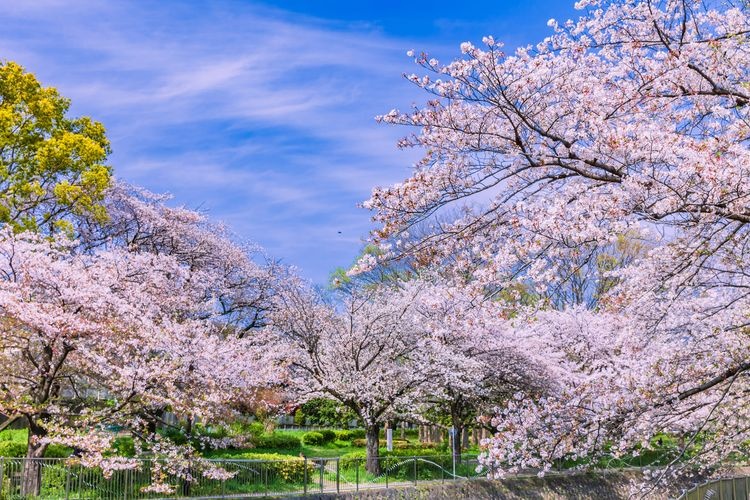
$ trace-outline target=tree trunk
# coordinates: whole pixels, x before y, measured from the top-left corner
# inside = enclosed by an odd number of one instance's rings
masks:
[[[41,482],[42,460],[48,444],[42,444],[38,443],[38,439],[44,437],[46,433],[44,429],[30,421],[28,439],[26,460],[23,467],[21,487],[21,495],[23,498],[28,497],[38,497],[41,492]]]
[[[454,426],[454,433],[450,444],[452,448],[452,452],[453,458],[456,462],[456,463],[460,462],[460,458],[462,449],[462,440],[463,428],[460,426]]]
[[[473,445],[478,446],[480,443],[480,437],[479,432],[480,434],[480,429],[476,427],[475,426],[472,430],[472,439]]]
[[[466,450],[467,449],[468,449],[470,445],[469,434],[469,429],[465,427],[463,428],[462,445],[462,449]]]
[[[452,416],[453,435],[450,443],[451,447],[451,451],[453,458],[456,463],[460,462],[460,458],[462,449],[464,429],[463,423],[459,417],[459,416],[454,413]]]
[[[370,424],[366,429],[366,470],[371,474],[376,475],[380,475],[379,450],[379,424]]]
[[[186,422],[185,432],[188,442],[191,443],[192,437],[193,423],[193,419],[192,415],[188,415]],[[182,495],[186,497],[190,497],[191,487],[191,479],[183,478],[181,482],[181,487]],[[188,469],[187,473],[192,476],[192,472],[190,469],[190,465],[188,465]]]

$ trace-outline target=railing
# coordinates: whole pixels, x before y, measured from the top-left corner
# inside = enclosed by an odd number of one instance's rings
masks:
[[[678,500],[746,500],[750,497],[750,478],[746,477],[738,477],[736,478],[726,478],[714,480],[694,487],[686,491],[680,496]]]
[[[425,482],[460,480],[486,476],[487,471],[480,469],[476,456],[462,456],[454,463],[450,455],[431,456],[381,457],[368,468],[364,458],[291,458],[287,460],[209,460],[211,464],[233,473],[231,478],[224,480],[206,478],[198,469],[189,468],[191,481],[165,472],[163,482],[172,486],[174,493],[149,493],[143,490],[153,482],[154,465],[160,465],[163,472],[169,470],[167,461],[139,460],[137,468],[116,471],[107,479],[99,468],[84,468],[74,459],[52,459],[0,458],[0,500],[24,499],[21,491],[25,467],[32,467],[39,472],[39,497],[46,499],[125,499],[207,497],[214,498],[248,498],[256,496],[327,493],[407,486]]]

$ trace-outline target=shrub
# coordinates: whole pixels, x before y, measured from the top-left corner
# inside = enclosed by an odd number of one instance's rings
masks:
[[[313,432],[308,432],[304,434],[302,438],[302,442],[307,445],[319,446],[324,444],[324,437],[322,433],[315,431],[311,431]]]
[[[326,444],[330,443],[336,440],[336,432],[332,430],[328,429],[324,429],[324,430],[317,431],[323,436],[323,443]]]
[[[300,448],[301,442],[299,438],[291,435],[278,433],[259,436],[253,439],[253,443],[256,448],[266,448],[277,449],[292,450]]]
[[[272,453],[245,453],[235,457],[243,459],[264,461],[262,467],[270,477],[275,475],[287,482],[298,483],[304,482],[305,470],[305,463],[307,463],[307,474],[308,478],[314,477],[315,465],[312,461],[306,461],[302,458]],[[253,467],[249,463],[248,467]]]
[[[354,467],[357,463],[361,465],[363,464],[367,454],[363,451],[355,451],[342,455],[339,459],[339,464],[342,469],[350,469]]]
[[[28,438],[28,429],[6,429],[0,433],[0,441],[13,441],[26,443]]]
[[[63,498],[67,497],[66,492],[66,484],[68,480],[68,469],[63,465],[51,465],[51,464],[44,467],[43,478],[41,492],[41,498]]]
[[[228,436],[228,429],[224,426],[205,426],[201,424],[196,424],[194,428],[192,433],[194,437],[202,436],[203,437],[207,437],[213,439],[220,439],[224,438]]]
[[[248,440],[253,443],[264,434],[264,427],[262,423],[255,421],[251,422],[237,421],[231,424],[229,428],[229,436],[241,438],[241,440]]]
[[[73,449],[67,446],[62,445],[53,443],[49,445],[45,451],[44,458],[66,458],[70,457],[73,452]]]
[[[324,398],[315,398],[304,403],[299,409],[302,413],[304,417],[304,423],[298,425],[310,424],[331,427],[346,427],[356,416],[353,412],[340,403],[336,401]]]
[[[15,458],[22,457],[26,456],[27,450],[27,444],[22,442],[14,441],[0,441],[0,456],[5,457],[10,457]]]
[[[343,441],[351,441],[354,439],[361,439],[365,437],[365,429],[352,429],[350,430],[345,430],[335,431],[336,439]]]
[[[174,428],[170,428],[164,429],[160,431],[161,435],[167,438],[172,442],[177,445],[183,445],[187,443],[187,438],[185,434],[179,429]]]
[[[336,440],[345,441],[350,441],[353,437],[350,432],[351,431],[343,430],[337,430],[339,431],[335,431],[336,436]]]
[[[294,422],[295,424],[300,426],[305,425],[306,417],[302,409],[300,408],[295,411],[294,416]]]
[[[116,438],[113,442],[112,447],[115,455],[120,456],[127,457],[131,457],[135,456],[135,446],[133,438],[129,436],[122,436]]]

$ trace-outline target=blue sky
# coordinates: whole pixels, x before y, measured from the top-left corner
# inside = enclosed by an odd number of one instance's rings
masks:
[[[0,0],[0,58],[16,61],[73,100],[73,113],[90,115],[106,125],[114,152],[110,160],[118,177],[155,191],[173,193],[177,204],[207,210],[211,217],[227,222],[238,235],[261,244],[272,256],[299,267],[304,276],[323,283],[333,268],[353,262],[371,226],[369,213],[356,205],[367,198],[373,186],[393,183],[406,177],[419,152],[396,150],[395,142],[407,130],[376,124],[373,117],[395,108],[407,108],[426,99],[400,75],[419,71],[405,54],[408,49],[423,50],[445,62],[459,55],[458,44],[467,40],[479,43],[483,35],[493,35],[509,48],[537,42],[550,32],[545,23],[551,16],[561,20],[576,16],[571,0],[445,2],[441,1],[385,1],[339,2],[307,0],[269,1],[185,1]]]

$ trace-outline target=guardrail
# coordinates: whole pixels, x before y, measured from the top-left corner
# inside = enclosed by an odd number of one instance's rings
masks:
[[[475,455],[463,455],[455,464],[451,455],[429,455],[431,456],[380,457],[375,468],[367,471],[364,458],[303,458],[291,457],[287,460],[208,460],[212,464],[232,473],[232,477],[225,480],[206,478],[197,467],[184,469],[180,475],[169,474],[169,463],[161,460],[140,460],[137,468],[115,471],[107,479],[99,468],[85,468],[75,459],[46,458],[42,459],[0,458],[0,499],[6,500],[27,498],[22,493],[24,469],[31,466],[39,475],[40,497],[46,499],[131,499],[204,497],[217,498],[249,498],[257,496],[292,495],[314,493],[328,493],[415,485],[420,482],[460,480],[486,476],[487,472],[480,467]],[[149,493],[144,489],[153,483],[155,470],[161,470],[163,482],[173,487],[173,494]]]

